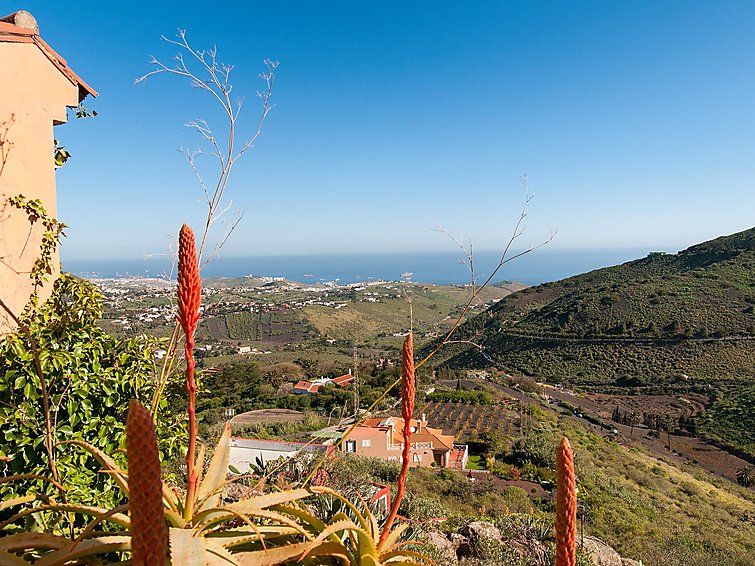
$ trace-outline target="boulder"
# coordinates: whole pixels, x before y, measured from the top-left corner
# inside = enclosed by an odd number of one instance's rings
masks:
[[[552,563],[548,547],[541,541],[523,536],[518,536],[503,543],[513,547],[526,562],[526,564],[534,566],[548,566]]]
[[[476,521],[468,524],[461,530],[461,534],[473,540],[475,539],[486,538],[500,541],[502,537],[500,530],[492,524],[487,522]]]
[[[584,549],[591,559],[595,566],[623,566],[623,561],[621,556],[610,546],[599,539],[586,535],[584,538]]]
[[[458,564],[457,553],[457,545],[440,532],[434,530],[427,533],[427,543],[437,549],[440,556],[440,562],[441,566],[454,566]]]

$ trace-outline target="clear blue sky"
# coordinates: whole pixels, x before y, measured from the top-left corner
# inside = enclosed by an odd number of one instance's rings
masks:
[[[519,176],[527,173],[533,195],[524,243],[541,240],[552,226],[559,229],[553,248],[647,247],[672,250],[755,224],[755,2],[527,2],[178,2],[78,2],[68,10],[48,1],[4,3],[6,12],[26,8],[38,18],[42,35],[101,95],[88,103],[100,116],[59,127],[56,132],[74,156],[58,174],[59,217],[70,225],[63,258],[139,257],[146,252],[161,252],[184,221],[198,228],[204,215],[198,188],[178,148],[198,141],[182,124],[200,116],[220,125],[211,100],[176,77],[158,76],[136,87],[132,80],[150,70],[149,55],[168,60],[176,50],[158,39],[182,27],[195,47],[218,46],[220,60],[236,65],[234,92],[247,98],[240,130],[250,132],[258,111],[254,97],[264,57],[280,61],[273,100],[275,107],[253,152],[239,164],[229,192],[234,204],[244,208],[246,216],[225,249],[226,256],[451,249],[448,241],[431,230],[436,223],[472,238],[478,249],[493,249],[506,238],[518,214],[522,193]]]

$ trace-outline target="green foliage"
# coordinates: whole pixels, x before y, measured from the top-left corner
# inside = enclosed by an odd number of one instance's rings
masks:
[[[531,434],[516,439],[512,445],[511,450],[511,456],[516,462],[521,464],[528,463],[537,467],[542,467],[550,469],[555,469],[555,459],[556,449],[559,439],[558,435],[551,431],[543,430],[536,430]]]
[[[37,352],[49,399],[54,441],[83,440],[108,453],[113,453],[124,446],[125,416],[129,399],[138,398],[148,403],[154,387],[156,341],[145,337],[117,341],[96,326],[101,312],[101,294],[92,284],[65,274],[55,282],[51,298],[28,316],[24,322],[29,331],[6,335],[0,342],[0,476],[27,473],[50,475],[50,466],[45,449],[45,424],[41,384],[34,357]],[[73,445],[58,445],[55,451],[58,468],[70,502],[85,504],[116,505],[121,501],[111,478],[99,472],[100,466]],[[178,454],[183,440],[183,426],[177,426],[175,391],[171,388],[162,400],[158,432],[164,457],[168,460]],[[0,495],[50,489],[46,484],[31,480],[24,483],[0,484]]]
[[[744,451],[755,454],[755,383],[733,383],[724,385],[712,391],[711,402],[706,408],[703,414],[696,419],[699,433],[714,440],[722,441]]]
[[[755,483],[755,468],[751,466],[746,466],[738,470],[736,475],[738,483],[745,487],[752,487]]]
[[[637,260],[526,289],[505,297],[484,314],[463,324],[456,340],[480,336],[477,343],[485,350],[485,359],[477,349],[455,344],[443,353],[445,362],[454,367],[489,367],[491,358],[510,372],[533,376],[539,379],[595,388],[645,387],[645,392],[671,393],[689,391],[713,395],[712,403],[699,422],[699,433],[755,454],[754,392],[751,369],[755,366],[755,350],[752,346],[755,326],[755,228],[701,244],[675,254],[656,254]]]

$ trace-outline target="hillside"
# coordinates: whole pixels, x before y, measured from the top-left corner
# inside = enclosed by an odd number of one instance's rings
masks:
[[[462,367],[495,365],[508,371],[523,373],[545,381],[564,382],[612,391],[611,387],[641,387],[646,391],[696,391],[710,396],[709,408],[699,422],[711,436],[755,453],[755,397],[753,383],[755,371],[755,228],[699,244],[675,254],[651,253],[646,258],[526,289],[508,296],[462,328],[462,337],[476,337],[484,355],[474,348],[448,348],[443,357],[451,366]]]

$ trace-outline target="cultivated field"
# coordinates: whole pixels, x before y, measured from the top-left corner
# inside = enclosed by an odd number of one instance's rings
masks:
[[[585,394],[586,399],[594,402],[595,413],[600,417],[610,418],[614,409],[618,406],[621,412],[642,414],[648,413],[671,416],[676,419],[693,417],[703,412],[708,401],[707,397],[697,394],[685,394],[676,396],[668,395],[612,395],[593,393]]]
[[[509,435],[518,434],[521,430],[521,415],[514,410],[515,404],[475,405],[462,403],[440,402],[428,402],[423,409],[430,426],[440,428],[447,434],[454,434],[457,440],[462,442],[475,439],[482,433],[488,431],[500,434]]]

